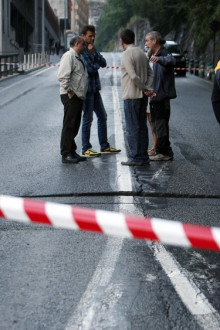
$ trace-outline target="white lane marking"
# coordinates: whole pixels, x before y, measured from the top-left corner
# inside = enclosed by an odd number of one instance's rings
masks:
[[[22,83],[20,80],[15,83],[10,85],[11,86],[5,87],[3,87],[0,91],[0,93],[5,91],[9,89],[14,86],[19,85],[23,85],[23,83],[29,80],[35,76],[37,76],[41,74],[42,72],[46,72],[48,70],[52,68],[50,67],[44,70],[43,69],[39,72],[38,70],[38,72],[33,74],[31,73],[29,77],[27,77],[23,78]]]
[[[153,251],[155,257],[158,261],[169,278],[175,290],[182,301],[190,312],[195,316],[197,321],[200,325],[206,329],[219,329],[220,325],[220,318],[217,312],[209,302],[205,296],[196,285],[190,277],[186,270],[184,270],[171,254],[160,244],[153,243],[151,244],[147,244],[149,248]]]
[[[82,329],[85,330],[90,329],[91,325],[96,314],[99,308],[101,295],[102,296],[106,286],[108,286],[115,268],[116,263],[120,254],[123,243],[123,239],[121,238],[115,239],[117,238],[109,237],[106,246],[99,263],[90,282],[89,283],[79,303],[77,308],[72,316],[69,320],[67,325],[65,329],[68,330]],[[117,295],[120,296],[120,294]]]
[[[147,245],[152,249],[157,260],[165,271],[179,296],[188,309],[194,316],[199,324],[206,329],[214,330],[219,329],[219,316],[214,314],[215,310],[194,283],[188,274],[181,267],[174,258],[164,247],[154,243]],[[106,246],[101,259],[91,280],[72,317],[69,321],[65,329],[70,330],[80,329],[87,330],[91,329],[92,323],[100,307],[100,291],[103,292],[106,286],[110,285],[110,281],[123,244],[123,239],[120,240],[113,237],[108,239]],[[128,180],[131,188],[131,179],[130,170],[124,172],[124,181]],[[114,104],[114,110],[118,107],[117,103],[119,99],[117,90],[113,88],[113,95],[117,95]],[[115,304],[122,294],[120,289],[114,301]],[[138,211],[133,203],[133,211],[131,208],[131,213],[135,214]],[[126,197],[121,197],[121,203],[122,205],[127,202]],[[119,180],[118,183],[120,190],[124,182]],[[117,81],[116,72],[114,72],[114,86]],[[115,137],[118,146],[119,141],[117,141],[119,135],[117,130]],[[120,117],[116,115],[115,121],[117,121]],[[117,166],[117,171],[121,171],[118,165]],[[121,141],[125,141],[122,137]]]
[[[100,306],[100,301],[106,287],[110,285],[111,278],[115,268],[116,263],[120,254],[124,239],[122,238],[109,237],[104,251],[97,267],[92,278],[87,287],[74,313],[67,323],[66,330],[73,330],[78,329],[89,330],[95,317],[96,317]],[[122,126],[120,110],[119,97],[117,87],[113,86],[112,90],[114,111],[115,141],[117,148],[125,148],[124,143],[124,139]],[[122,176],[121,164],[116,161],[116,177],[118,177],[117,184],[117,190],[121,191],[132,190],[131,178],[129,170],[124,171]],[[111,304],[114,306],[123,293],[118,289],[117,294],[111,300]],[[117,77],[114,71],[114,82],[113,84],[117,86]]]
[[[124,133],[122,123],[122,117],[120,107],[120,103],[118,90],[117,83],[117,71],[115,63],[115,59],[113,55],[112,54],[113,62],[113,85],[112,89],[113,101],[114,112],[115,134],[115,140],[117,141],[116,146],[122,150],[121,152],[126,152],[124,137]],[[129,167],[123,166],[117,162],[116,167],[117,165],[118,185],[120,191],[132,191],[132,184],[130,172]]]

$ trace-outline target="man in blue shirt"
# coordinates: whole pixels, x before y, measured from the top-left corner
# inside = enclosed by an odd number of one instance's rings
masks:
[[[95,35],[95,27],[91,25],[88,25],[83,27],[81,34],[82,37],[86,43],[87,46],[82,54],[82,57],[87,69],[88,73],[89,82],[88,89],[84,103],[83,108],[82,133],[82,152],[84,156],[91,157],[96,157],[102,154],[93,150],[90,141],[90,132],[93,119],[93,111],[95,112],[97,117],[98,123],[97,122],[98,130],[98,137],[101,150],[102,153],[113,153],[120,152],[121,150],[113,148],[110,145],[107,138],[107,116],[100,93],[101,87],[98,71],[100,67],[106,67],[106,61],[104,57],[98,52],[94,45]]]

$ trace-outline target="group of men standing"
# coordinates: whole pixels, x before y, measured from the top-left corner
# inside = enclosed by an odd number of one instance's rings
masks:
[[[129,148],[129,156],[127,161],[121,163],[122,165],[135,166],[143,166],[149,164],[149,160],[173,160],[173,152],[170,145],[169,134],[170,100],[176,97],[174,74],[175,59],[171,56],[163,46],[164,42],[158,32],[154,31],[147,34],[145,44],[148,50],[149,58],[135,43],[135,36],[132,30],[126,29],[120,33],[121,44],[124,50],[121,60],[121,75],[122,97],[124,101],[124,109],[127,139]],[[76,36],[70,40],[70,49],[62,56],[58,76],[60,83],[61,100],[64,106],[64,114],[61,138],[61,154],[63,163],[76,163],[86,160],[86,157],[98,157],[103,153],[117,153],[122,150],[111,147],[107,137],[107,116],[100,93],[101,87],[98,71],[100,67],[106,67],[106,61],[94,46],[95,34],[95,27],[90,24],[82,28],[81,36]],[[148,156],[148,135],[146,113],[148,98],[150,102],[150,109],[153,129],[157,138],[157,144],[155,154]],[[97,117],[98,136],[100,147],[100,152],[93,151],[90,141],[91,126],[93,119],[93,111]],[[82,157],[76,153],[76,148],[75,138],[79,130],[82,112]],[[153,68],[151,70],[150,61]]]

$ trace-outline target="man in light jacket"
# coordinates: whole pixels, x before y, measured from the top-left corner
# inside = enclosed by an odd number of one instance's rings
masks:
[[[75,142],[75,138],[78,133],[80,125],[83,104],[83,100],[85,99],[88,86],[88,74],[84,63],[80,55],[84,51],[85,43],[81,37],[77,36],[70,40],[70,50],[68,51],[62,56],[58,73],[58,77],[60,84],[60,93],[61,101],[64,106],[64,111],[63,126],[61,136],[61,142],[60,144],[61,148],[62,162],[74,164],[87,159],[79,155],[76,152],[77,147]]]
[[[134,166],[141,166],[149,164],[149,158],[147,153],[148,147],[148,132],[146,122],[146,109],[148,100],[148,96],[155,96],[152,88],[153,78],[153,74],[151,68],[150,68],[148,59],[142,50],[134,45],[135,35],[132,30],[127,29],[122,31],[120,35],[121,43],[124,49],[121,60],[121,77],[122,97],[124,101],[124,108],[126,127],[127,138],[129,149],[129,157],[128,161],[122,162],[121,165]]]

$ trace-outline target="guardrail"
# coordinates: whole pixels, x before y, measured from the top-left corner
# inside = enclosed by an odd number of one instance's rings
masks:
[[[19,64],[19,58],[18,54],[5,54],[7,55],[2,54],[1,56],[0,54],[0,79],[9,75],[13,75],[13,74],[18,72]]]
[[[0,79],[14,74],[17,73],[24,73],[34,69],[42,67],[50,63],[50,55],[46,52],[44,53],[26,54],[24,55],[22,60],[19,61],[19,56],[18,54],[14,54],[0,55]]]
[[[23,62],[20,67],[20,69],[19,71],[23,72],[28,71],[32,69],[44,66],[50,61],[50,55],[46,52],[44,53],[40,53],[30,54],[24,55]]]
[[[213,65],[209,62],[206,63],[205,61],[196,59],[192,59],[188,60],[188,70],[190,74],[193,74],[202,78],[205,78],[209,80],[213,80],[214,78],[215,73]]]

